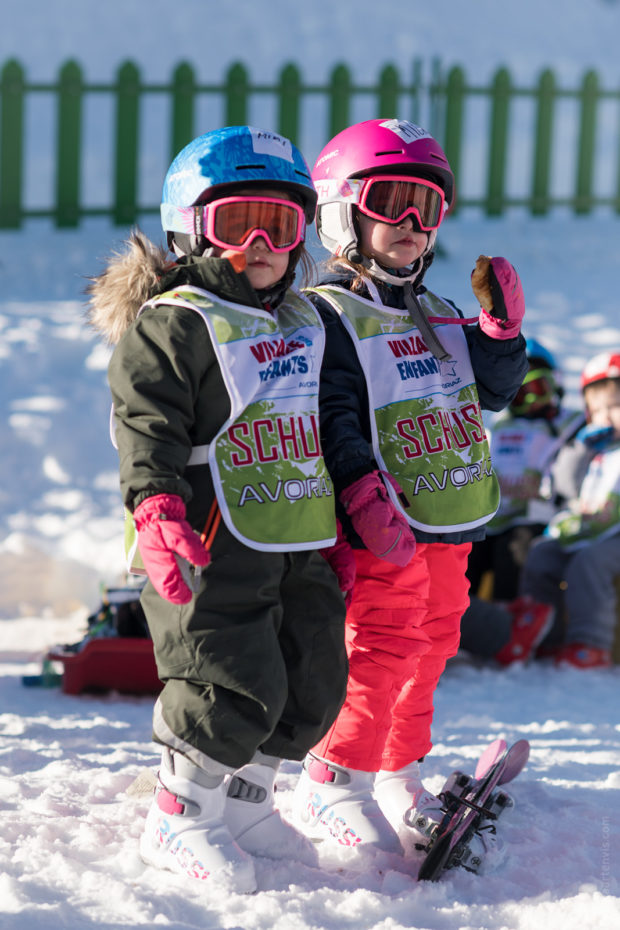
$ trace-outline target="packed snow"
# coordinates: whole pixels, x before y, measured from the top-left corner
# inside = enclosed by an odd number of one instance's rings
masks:
[[[500,827],[507,854],[496,870],[483,877],[455,870],[437,883],[417,883],[407,862],[354,873],[344,853],[321,851],[321,868],[258,860],[259,892],[248,897],[210,892],[144,866],[136,849],[150,797],[127,792],[138,774],[156,769],[157,752],[150,740],[151,697],[70,695],[57,688],[25,688],[21,676],[37,674],[48,646],[80,640],[89,613],[99,606],[101,584],[115,584],[122,578],[122,514],[115,453],[108,439],[107,353],[84,323],[83,287],[129,231],[92,219],[74,231],[56,231],[47,221],[31,221],[20,231],[0,231],[0,433],[4,464],[0,506],[0,926],[9,930],[36,930],[160,926],[183,930],[487,930],[615,930],[620,924],[620,738],[618,669],[582,672],[541,663],[502,671],[460,658],[450,664],[437,691],[433,749],[424,766],[426,786],[437,791],[452,768],[473,770],[478,753],[495,737],[531,740],[529,765],[510,789],[517,805]],[[111,0],[106,4],[33,1],[13,9],[0,34],[0,63],[13,56],[27,63],[32,80],[47,80],[69,56],[85,64],[94,80],[108,78],[121,60],[131,57],[153,77],[167,77],[176,61],[192,60],[205,79],[218,78],[231,60],[254,60],[257,75],[268,75],[305,48],[305,72],[319,80],[340,59],[373,73],[388,60],[405,66],[416,54],[487,71],[506,63],[530,79],[548,65],[574,76],[593,66],[616,78],[620,4],[602,1],[499,4],[493,0],[438,0],[431,4],[385,0],[380,20],[372,4],[319,0],[306,8],[271,0],[262,8],[246,0],[230,5],[181,0],[175,8],[158,0]],[[439,236],[443,251],[428,274],[428,285],[472,314],[477,310],[468,278],[478,253],[507,255],[521,272],[527,302],[525,334],[540,339],[555,355],[564,373],[568,403],[579,405],[578,376],[585,361],[605,347],[620,347],[618,218],[607,210],[579,218],[564,210],[536,220],[517,210],[492,221],[472,210],[448,219]],[[278,778],[278,798],[285,815],[300,766],[286,761]],[[161,232],[152,218],[140,225],[157,242]]]

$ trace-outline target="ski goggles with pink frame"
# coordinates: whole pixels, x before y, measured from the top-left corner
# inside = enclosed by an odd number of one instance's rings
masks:
[[[272,252],[283,253],[291,251],[304,239],[306,224],[302,207],[294,202],[270,197],[252,196],[236,196],[212,201],[206,204],[187,207],[178,207],[170,205],[162,205],[162,219],[169,224],[166,228],[176,231],[204,235],[212,245],[224,249],[246,250],[256,237],[263,237]]]
[[[431,181],[409,175],[375,175],[362,179],[350,178],[344,179],[332,178],[315,180],[319,205],[337,202],[355,204],[362,213],[371,218],[385,223],[398,224],[410,213],[414,216],[421,231],[428,232],[439,227],[447,207],[443,190]]]
[[[358,208],[363,214],[373,219],[392,224],[401,223],[408,215],[413,214],[417,220],[421,231],[428,232],[438,228],[442,220],[446,208],[444,192],[439,186],[428,180],[409,176],[393,175],[378,175],[363,179],[363,185],[359,193]]]

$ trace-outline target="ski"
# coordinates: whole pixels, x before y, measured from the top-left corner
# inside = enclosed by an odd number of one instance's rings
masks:
[[[459,866],[471,871],[478,871],[481,863],[477,856],[472,856],[469,847],[472,837],[482,828],[488,827],[492,828],[500,813],[512,804],[510,797],[497,789],[515,779],[525,766],[529,757],[529,742],[523,739],[508,747],[504,740],[496,740],[483,752],[478,762],[473,778],[458,772],[453,773],[439,796],[444,804],[444,817],[431,833],[429,841],[423,848],[426,854],[419,871],[418,880],[437,881],[445,870]]]

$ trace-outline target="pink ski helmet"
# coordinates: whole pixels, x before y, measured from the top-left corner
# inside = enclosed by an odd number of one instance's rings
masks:
[[[378,174],[403,174],[430,180],[442,189],[447,207],[453,203],[455,190],[454,177],[445,153],[434,138],[424,129],[408,121],[395,119],[373,119],[356,124],[340,132],[322,150],[315,163],[312,176],[318,195],[316,222],[319,239],[332,254],[342,255],[355,261],[359,260],[357,231],[354,216],[355,192],[346,180]],[[435,229],[429,235],[427,252],[432,250],[436,234]]]

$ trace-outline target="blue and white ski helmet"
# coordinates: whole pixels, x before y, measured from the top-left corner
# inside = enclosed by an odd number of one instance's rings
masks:
[[[225,197],[231,185],[247,185],[251,187],[259,183],[289,190],[299,198],[308,224],[313,223],[317,198],[310,171],[301,153],[291,141],[277,133],[248,126],[232,126],[204,133],[185,146],[172,162],[164,180],[161,209],[163,229],[170,232],[184,232],[184,228],[176,229],[175,212],[166,207],[186,207],[218,197],[218,188]]]

